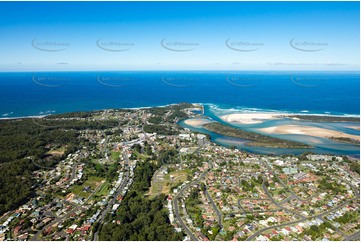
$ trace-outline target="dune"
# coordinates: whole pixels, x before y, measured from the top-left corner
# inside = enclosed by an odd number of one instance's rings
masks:
[[[356,135],[353,135],[333,130],[309,126],[293,125],[285,125],[281,126],[276,126],[265,128],[261,128],[256,130],[271,134],[295,134],[312,136],[326,138],[334,137],[339,138],[348,138],[360,141],[360,137]]]

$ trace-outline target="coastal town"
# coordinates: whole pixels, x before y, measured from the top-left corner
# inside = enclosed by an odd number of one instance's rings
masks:
[[[251,154],[235,147],[223,147],[212,142],[208,136],[177,125],[179,119],[200,117],[202,110],[201,106],[187,105],[175,105],[169,107],[146,109],[96,111],[87,116],[61,116],[33,119],[36,124],[43,125],[44,120],[91,121],[102,125],[103,129],[84,129],[79,131],[81,146],[52,167],[44,166],[32,157],[26,157],[40,168],[32,173],[37,185],[34,188],[36,195],[17,208],[3,214],[0,218],[0,241],[9,240],[78,240],[102,240],[102,228],[110,224],[119,225],[126,222],[119,219],[124,201],[133,189],[138,167],[147,162],[158,168],[151,177],[149,186],[144,194],[145,198],[151,200],[160,196],[165,196],[161,210],[167,211],[167,221],[184,241],[230,240],[234,241],[253,240],[261,241],[276,240],[320,240],[324,241],[341,240],[360,240],[360,177],[351,164],[360,162],[352,157],[326,154],[278,155]],[[67,147],[54,147],[48,153],[53,156],[63,155]]]

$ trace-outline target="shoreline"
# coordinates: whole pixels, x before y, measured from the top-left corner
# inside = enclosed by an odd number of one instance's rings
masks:
[[[269,134],[285,134],[304,135],[316,137],[332,139],[333,138],[346,138],[353,139],[359,141],[360,141],[360,136],[349,134],[346,133],[333,130],[316,127],[311,126],[295,125],[283,125],[279,126],[275,126],[264,128],[260,128],[256,130]]]
[[[43,118],[51,115],[53,114],[50,114],[46,115],[38,115],[28,116],[12,117],[2,117],[1,116],[0,121],[3,120],[15,120],[20,119],[35,118]]]
[[[254,108],[258,111],[249,111],[253,108],[245,108],[246,110],[242,112],[242,108],[231,108],[227,109],[221,109],[224,110],[234,110],[227,114],[219,115],[214,112],[212,113],[223,120],[222,117],[226,116],[235,115],[244,115],[249,116],[262,114],[261,117],[252,118],[256,120],[254,120],[249,123],[250,124],[254,121],[256,123],[260,123],[263,118],[265,120],[263,121],[270,120],[266,117],[271,117],[273,119],[277,119],[286,118],[290,116],[314,116],[337,117],[344,118],[348,117],[353,118],[360,118],[360,114],[340,114],[318,113],[306,113],[301,111],[297,113],[298,112],[291,112],[280,110],[273,110],[271,111],[266,109],[262,109]],[[84,110],[68,111],[43,115],[35,115],[12,117],[0,117],[0,120],[8,120],[28,118],[41,118],[52,115],[59,115],[68,113],[79,112],[92,112],[101,111],[122,109],[135,110],[145,109],[166,107],[179,104],[181,103],[172,103],[168,104],[155,106],[129,107],[106,108],[102,109],[90,110]],[[195,102],[190,104],[198,106],[214,106],[218,107],[217,105],[210,103],[205,103]],[[248,119],[253,119],[251,118],[245,118]]]
[[[323,113],[318,112],[314,112],[307,110],[307,112],[304,111],[306,110],[294,111],[279,110],[262,108],[241,107],[237,107],[221,108],[219,105],[211,103],[198,103],[201,105],[205,106],[209,106],[213,114],[220,117],[221,116],[236,114],[258,114],[258,113],[274,115],[276,114],[284,116],[316,116],[339,117],[344,117],[361,118],[360,114],[340,113],[336,113],[332,114],[332,113],[328,111],[324,111]],[[222,111],[224,112],[222,115]],[[218,113],[221,112],[221,114]]]
[[[256,124],[261,123],[265,121],[270,120],[280,119],[280,113],[266,113],[257,112],[253,113],[237,113],[220,116],[220,118],[224,121],[229,123],[248,124]]]
[[[208,123],[212,122],[214,121],[204,118],[189,118],[184,120],[184,123],[190,126],[196,127],[201,126]]]
[[[247,131],[245,130],[239,129],[225,125],[218,122],[214,122],[203,125],[206,130],[225,136],[243,139],[247,140],[245,143],[246,146],[253,146],[269,148],[275,148],[304,149],[308,149],[313,148],[312,146],[301,142],[288,140],[289,139],[283,139],[262,134],[251,131]]]
[[[22,119],[25,118],[41,118],[52,115],[60,115],[69,113],[84,112],[94,112],[112,110],[119,110],[117,109],[126,110],[139,110],[144,109],[159,108],[166,107],[179,104],[181,103],[171,103],[169,104],[154,106],[148,106],[136,107],[132,107],[126,108],[128,107],[110,108],[99,109],[89,110],[82,110],[70,111],[55,113],[47,114],[31,115],[27,116],[9,117],[0,117],[0,120]],[[196,105],[201,105],[203,104],[197,103],[191,103],[189,104]]]
[[[350,126],[345,126],[348,128],[360,131],[360,126],[348,125]]]

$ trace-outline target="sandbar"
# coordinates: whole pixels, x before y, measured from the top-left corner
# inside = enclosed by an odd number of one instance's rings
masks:
[[[183,122],[186,124],[192,126],[198,126],[211,122],[211,120],[205,119],[188,119]]]
[[[268,120],[277,119],[282,118],[280,117],[285,115],[284,114],[278,113],[235,113],[237,114],[233,114],[225,115],[220,117],[223,121],[231,123],[248,124],[254,124],[261,123]]]
[[[348,126],[345,127],[349,128],[357,130],[360,130],[360,126],[355,125],[352,125]]]
[[[353,135],[333,130],[326,129],[322,128],[309,126],[293,125],[285,125],[281,126],[276,126],[265,128],[261,128],[256,130],[271,134],[295,134],[312,136],[326,138],[334,137],[337,138],[348,138],[360,141],[360,137],[356,135]]]

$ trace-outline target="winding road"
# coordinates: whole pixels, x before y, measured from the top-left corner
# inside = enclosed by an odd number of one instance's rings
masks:
[[[216,213],[218,218],[218,223],[221,228],[223,228],[222,219],[222,214],[218,207],[214,202],[207,189],[206,190],[205,188],[204,193],[211,205],[213,209]]]
[[[79,209],[80,205],[71,205],[74,206],[74,207],[64,215],[60,217],[55,218],[52,222],[45,226],[36,233],[30,240],[33,241],[39,241],[39,236],[40,236],[42,231],[45,229],[50,227],[57,223],[58,223],[62,221],[66,218],[70,216],[72,214],[77,210]],[[95,193],[96,193],[103,183],[100,183],[83,203],[84,204],[86,204]],[[66,201],[65,203],[67,203]]]
[[[209,160],[208,165],[209,163],[209,168],[202,173],[198,178],[198,179],[184,186],[174,198],[172,201],[173,201],[173,206],[175,213],[175,215],[179,223],[182,228],[190,238],[193,241],[198,241],[197,237],[195,236],[184,222],[180,215],[179,208],[178,200],[182,195],[189,187],[197,184],[204,178],[206,174],[212,167],[212,164]]]
[[[357,200],[356,198],[351,200],[350,200],[343,203],[329,210],[324,212],[317,215],[312,216],[303,218],[302,219],[284,223],[277,225],[272,226],[264,228],[260,230],[259,230],[250,236],[245,240],[249,241],[252,240],[257,237],[264,232],[268,230],[276,228],[290,225],[295,224],[316,218],[323,220],[323,216],[324,216],[332,212],[337,210],[351,202]],[[354,234],[353,236],[355,236]]]
[[[266,181],[263,177],[262,189],[263,189],[265,193],[272,202],[274,204],[281,209],[291,214],[293,214],[303,219],[307,217],[304,217],[304,216],[297,213],[289,209],[285,208],[279,204],[279,203],[275,201],[271,194],[269,193],[268,189],[265,184]]]
[[[125,177],[124,177],[123,181],[118,188],[114,196],[108,204],[105,210],[104,209],[97,221],[99,222],[100,226],[98,226],[98,231],[94,231],[94,237],[93,241],[98,241],[99,233],[101,226],[104,222],[104,220],[107,214],[108,214],[112,207],[115,203],[117,198],[121,193],[128,182],[129,180],[129,172],[130,174],[129,165],[129,159],[125,152],[123,152],[123,158],[124,158],[127,169],[125,173]]]

